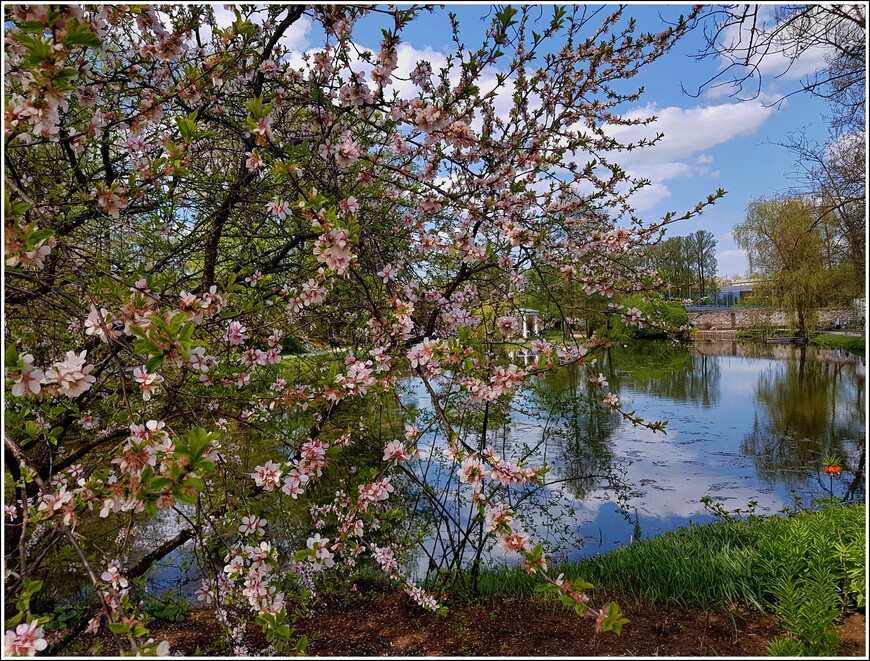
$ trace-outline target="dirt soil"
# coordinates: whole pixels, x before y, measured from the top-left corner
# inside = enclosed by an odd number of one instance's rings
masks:
[[[329,597],[316,606],[311,616],[298,624],[298,631],[308,635],[307,655],[328,657],[369,656],[432,657],[442,656],[599,657],[619,656],[638,657],[665,656],[696,657],[763,657],[769,641],[784,634],[775,616],[755,613],[728,615],[670,607],[650,608],[624,597],[617,600],[629,621],[619,636],[609,632],[595,633],[591,618],[580,618],[558,603],[537,598],[502,598],[486,604],[450,608],[447,617],[437,618],[417,607],[402,593],[372,593],[351,598]],[[233,655],[215,644],[223,637],[211,609],[195,609],[183,623],[151,622],[149,636],[170,641],[172,653],[191,656],[198,652],[207,656]],[[866,622],[863,613],[849,613],[841,629],[842,645],[837,655],[847,657],[866,657]],[[267,645],[256,627],[245,640],[249,655],[258,655]],[[104,637],[102,655],[112,655],[112,642]],[[91,640],[80,638],[78,650],[87,650]]]

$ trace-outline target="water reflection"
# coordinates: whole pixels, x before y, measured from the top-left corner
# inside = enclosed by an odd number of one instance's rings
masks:
[[[742,452],[753,459],[762,480],[797,486],[801,481],[818,476],[824,456],[839,456],[846,470],[857,476],[865,448],[864,439],[865,420],[863,379],[855,378],[855,364],[844,355],[827,349],[808,356],[808,348],[803,346],[788,360],[770,363],[759,375],[755,391],[758,405],[752,430],[745,438],[741,446]]]
[[[746,507],[750,501],[758,501],[758,513],[774,514],[793,504],[793,491],[807,504],[831,491],[831,481],[821,473],[823,456],[839,454],[844,471],[833,483],[834,497],[863,500],[865,455],[864,360],[843,352],[803,346],[706,342],[687,347],[653,343],[615,347],[604,355],[592,373],[603,373],[628,410],[635,410],[645,418],[669,420],[667,436],[632,426],[607,410],[590,390],[586,373],[579,369],[569,369],[528,387],[517,406],[535,409],[519,421],[515,414],[507,423],[519,437],[534,432],[533,415],[540,417],[535,437],[551,438],[547,460],[555,464],[548,495],[573,507],[575,555],[601,551],[694,522],[712,520],[699,501],[707,495],[730,509]]]
[[[614,488],[618,488],[609,440],[621,421],[601,400],[600,396],[581,370],[573,368],[549,376],[545,379],[531,385],[526,395],[528,403],[540,411],[546,412],[548,421],[544,434],[558,449],[559,461],[555,468],[568,490],[575,498],[582,499],[604,479]]]
[[[602,362],[611,383],[621,390],[628,389],[658,397],[705,407],[717,406],[720,398],[720,364],[717,358],[708,354],[691,351],[684,346],[650,342],[626,346],[617,346],[606,353]]]

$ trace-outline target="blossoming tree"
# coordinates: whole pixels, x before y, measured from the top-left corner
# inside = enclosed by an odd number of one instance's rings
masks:
[[[545,551],[517,522],[508,497],[513,489],[546,485],[547,467],[500,456],[488,442],[486,417],[501,409],[524,381],[571,364],[589,364],[605,339],[554,345],[538,338],[533,365],[513,365],[503,347],[514,339],[525,280],[575,282],[587,295],[651,289],[657,283],[627,256],[662,234],[673,215],[647,224],[634,217],[629,198],[641,185],[617,165],[619,152],[649,143],[620,144],[608,129],[647,121],[619,115],[641,94],[628,83],[640,68],[665,54],[686,29],[683,23],[657,34],[639,34],[620,10],[547,7],[547,18],[528,7],[494,12],[485,43],[476,50],[464,45],[454,16],[455,51],[441,63],[405,59],[404,28],[432,7],[245,5],[221,26],[212,6],[181,5],[5,6],[5,355],[6,599],[19,607],[7,621],[6,650],[13,654],[56,653],[78,631],[106,627],[132,652],[166,652],[142,625],[141,578],[154,562],[188,543],[204,577],[200,597],[214,605],[231,649],[240,654],[245,623],[263,626],[273,654],[294,648],[291,620],[316,586],[315,575],[336,575],[364,562],[377,565],[425,609],[441,609],[438,598],[412,581],[403,562],[402,501],[412,491],[462,540],[474,530],[516,557],[571,606],[617,632],[623,621],[617,606],[588,609],[583,588],[548,573]],[[33,599],[59,562],[93,588],[94,605],[68,633],[47,642]],[[431,400],[431,417],[421,417],[402,404],[400,378],[415,376]],[[324,34],[322,46],[300,53],[286,44],[287,31],[304,20]],[[170,513],[180,522],[166,538],[137,543],[141,521]],[[382,29],[382,43],[369,49],[353,37],[365,22]],[[289,343],[312,349],[330,344],[341,349],[282,359]],[[438,433],[448,456],[422,452],[417,440]],[[426,461],[448,467],[448,484],[427,483]],[[370,406],[390,409],[396,433],[388,434]],[[611,410],[650,427],[619,407],[618,397],[600,389]],[[483,425],[466,425],[460,411],[479,411]],[[472,508],[460,516],[449,490]],[[681,217],[699,213],[718,193]],[[625,322],[644,323],[632,309]]]

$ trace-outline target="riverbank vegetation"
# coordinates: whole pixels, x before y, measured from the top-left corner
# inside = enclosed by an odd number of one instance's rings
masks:
[[[865,556],[866,505],[828,501],[817,512],[803,509],[786,516],[731,518],[706,525],[692,525],[594,557],[559,566],[555,571],[572,581],[588,581],[600,589],[621,592],[655,604],[737,613],[750,610],[776,613],[780,620],[786,636],[771,643],[768,652],[773,655],[835,655],[839,641],[836,630],[845,610],[866,607]],[[482,596],[534,594],[540,582],[514,568],[484,570],[479,583]]]
[[[820,333],[813,336],[810,340],[811,344],[821,347],[846,350],[857,355],[865,355],[866,351],[865,346],[866,338],[851,335],[847,335],[828,333]]]

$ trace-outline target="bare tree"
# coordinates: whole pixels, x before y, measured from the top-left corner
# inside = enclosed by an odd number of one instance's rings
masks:
[[[770,70],[770,63],[780,59],[782,65],[773,75],[778,78],[788,73],[802,57],[822,52],[824,64],[800,80],[799,86],[778,100],[805,91],[830,100],[838,109],[838,122],[853,126],[864,123],[864,94],[866,42],[866,13],[863,4],[795,4],[782,5],[747,4],[743,5],[712,5],[696,21],[703,28],[706,46],[696,55],[696,59],[719,58],[727,64],[723,69],[702,83],[691,96],[699,96],[705,89],[733,85],[733,95],[743,99],[758,98],[763,88],[763,73]]]

